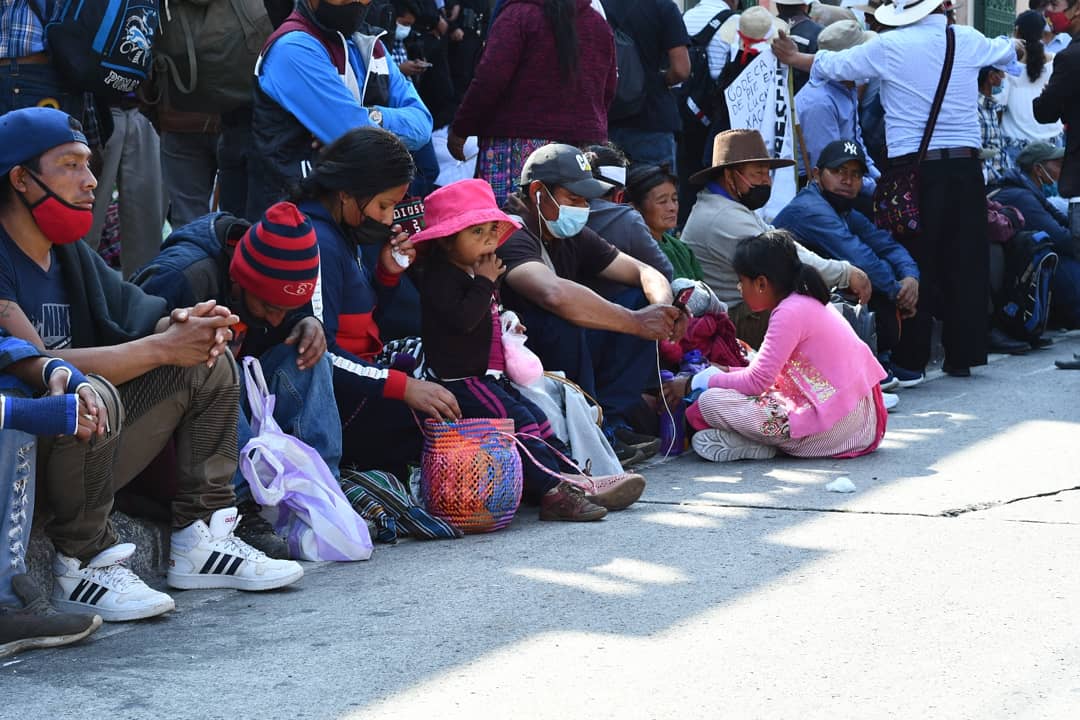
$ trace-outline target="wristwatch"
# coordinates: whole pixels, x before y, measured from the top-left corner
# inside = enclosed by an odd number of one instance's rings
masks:
[[[371,108],[369,111],[368,116],[371,123],[377,126],[382,127],[383,121],[383,117],[382,113],[379,109],[375,108]]]

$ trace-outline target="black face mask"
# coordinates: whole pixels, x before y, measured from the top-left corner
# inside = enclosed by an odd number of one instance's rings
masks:
[[[359,245],[381,245],[390,241],[394,234],[389,226],[365,215],[362,223],[358,227],[345,227],[346,235],[354,242]]]
[[[739,197],[739,201],[750,210],[755,210],[759,209],[767,204],[771,196],[771,185],[767,184],[753,185],[744,193]]]
[[[356,32],[362,19],[366,14],[368,6],[357,2],[351,2],[345,5],[333,5],[323,0],[314,14],[316,21],[330,30],[342,33],[347,37]]]
[[[826,190],[821,188],[822,195],[836,212],[843,213],[850,211],[854,205],[855,199],[846,197]]]
[[[246,326],[249,332],[257,332],[266,333],[273,327],[263,319],[254,317],[249,310],[245,299],[243,295],[247,292],[242,290],[242,295],[239,302],[235,304],[234,312],[239,317],[241,322]]]

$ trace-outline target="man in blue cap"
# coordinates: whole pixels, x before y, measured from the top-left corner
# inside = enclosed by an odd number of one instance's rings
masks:
[[[84,372],[106,408],[106,431],[84,445],[70,438],[40,438],[42,499],[52,516],[45,529],[55,546],[53,605],[63,609],[96,611],[106,621],[133,620],[173,610],[174,599],[149,587],[122,564],[134,553],[134,545],[120,543],[108,520],[115,491],[133,479],[173,438],[177,453],[177,490],[172,504],[173,528],[167,582],[177,588],[226,587],[262,591],[296,582],[304,571],[297,563],[272,559],[233,536],[237,515],[231,481],[237,466],[237,418],[239,391],[236,366],[226,347],[238,317],[212,301],[165,313],[165,302],[120,279],[81,239],[90,227],[96,181],[89,168],[91,152],[77,120],[50,108],[25,108],[0,116],[0,328],[72,363]]]

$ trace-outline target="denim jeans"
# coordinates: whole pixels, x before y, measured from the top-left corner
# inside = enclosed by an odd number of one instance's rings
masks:
[[[166,195],[169,207],[168,218],[174,230],[210,212],[215,176],[218,171],[217,147],[219,138],[216,134],[164,132],[160,141],[161,163]]]
[[[283,431],[295,437],[315,449],[324,460],[336,478],[341,477],[339,468],[342,451],[342,428],[334,397],[332,367],[329,356],[324,356],[316,366],[307,370],[301,370],[295,365],[298,357],[295,345],[279,345],[264,353],[259,359],[270,393],[276,396],[274,418]],[[246,384],[241,382],[242,395],[238,426],[238,441],[241,452],[253,435],[250,423],[250,409],[246,397]],[[234,478],[234,488],[239,502],[249,500],[251,496],[247,481],[238,470]]]
[[[0,606],[21,606],[21,602],[12,592],[11,581],[14,575],[26,573],[25,557],[28,547],[34,506],[35,470],[35,436],[14,430],[2,430],[0,434]]]
[[[672,172],[677,172],[675,136],[673,132],[648,131],[626,128],[614,127],[609,129],[610,140],[618,146],[630,159],[632,164],[668,165]],[[707,153],[711,152],[711,145],[705,149]]]
[[[2,59],[0,63],[0,114],[17,109],[38,106],[50,107],[64,111],[78,120],[83,121],[84,101],[82,93],[68,89],[50,64],[19,64],[12,59]]]

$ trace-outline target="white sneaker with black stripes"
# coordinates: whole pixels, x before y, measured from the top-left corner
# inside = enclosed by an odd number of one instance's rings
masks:
[[[123,543],[104,550],[81,567],[79,560],[57,553],[52,566],[55,580],[51,603],[60,611],[99,614],[104,621],[114,622],[135,620],[156,616],[173,610],[176,602],[168,595],[150,588],[133,572],[123,564],[134,553],[136,546],[130,543]]]
[[[289,585],[302,578],[303,568],[295,561],[273,559],[236,537],[233,533],[239,519],[237,509],[233,507],[215,511],[208,524],[200,520],[172,534],[167,584],[180,589],[230,588],[251,591],[271,590]]]

